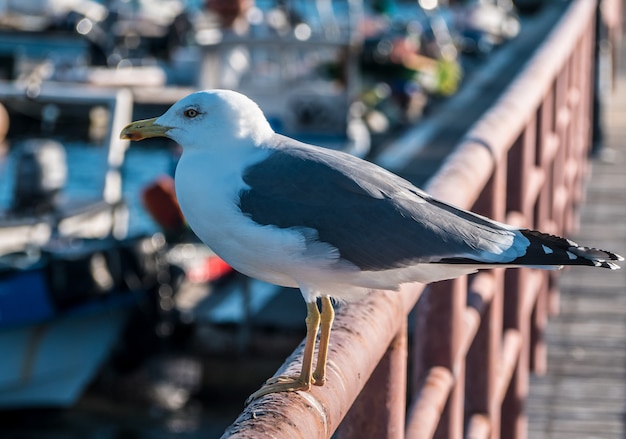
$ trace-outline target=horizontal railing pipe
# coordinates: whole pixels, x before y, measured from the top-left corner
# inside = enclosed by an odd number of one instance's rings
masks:
[[[251,402],[224,434],[222,438],[282,438],[289,439],[302,437],[307,439],[328,438],[336,429],[372,373],[405,320],[409,310],[417,300],[423,288],[419,283],[404,286],[401,293],[384,291],[375,292],[360,303],[338,308],[333,330],[328,360],[327,381],[323,387],[313,386],[309,392],[286,392],[267,395]],[[286,361],[275,375],[297,375],[300,369],[303,344]]]

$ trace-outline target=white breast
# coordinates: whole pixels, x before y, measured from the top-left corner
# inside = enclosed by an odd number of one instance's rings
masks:
[[[293,271],[294,260],[300,259],[305,249],[305,243],[302,235],[294,231],[268,226],[261,226],[242,214],[238,206],[238,194],[246,186],[241,177],[241,170],[248,164],[263,158],[267,152],[260,150],[260,152],[252,151],[245,160],[236,161],[237,167],[229,165],[229,161],[221,157],[218,163],[209,163],[209,158],[202,154],[183,154],[176,170],[176,193],[183,213],[189,225],[196,235],[223,259],[240,272],[262,280],[286,286],[298,286],[292,277],[286,274]]]

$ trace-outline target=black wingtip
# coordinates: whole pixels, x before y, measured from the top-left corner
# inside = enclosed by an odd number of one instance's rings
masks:
[[[585,265],[594,266],[614,270],[622,268],[613,261],[623,261],[624,259],[621,255],[608,251],[590,247],[581,246],[569,239],[532,230],[521,230],[522,234],[531,241],[527,254],[519,259],[536,259],[543,260],[552,259],[555,264],[570,265]]]

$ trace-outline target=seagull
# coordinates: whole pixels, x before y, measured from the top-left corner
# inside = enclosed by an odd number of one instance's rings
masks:
[[[235,269],[251,277],[282,286],[299,288],[307,306],[305,345],[300,376],[280,377],[267,381],[248,401],[273,392],[309,390],[312,385],[323,385],[326,379],[326,362],[334,313],[331,299],[346,302],[360,299],[373,289],[398,290],[401,284],[411,282],[429,283],[453,278],[485,268],[526,267],[557,269],[567,265],[587,265],[615,270],[623,257],[611,252],[581,246],[570,240],[528,229],[516,228],[458,208],[434,198],[404,179],[372,163],[348,154],[303,143],[274,132],[258,105],[244,95],[228,90],[207,90],[191,94],[172,105],[161,117],[129,123],[120,134],[120,138],[136,141],[153,137],[167,137],[181,145],[183,152],[175,172],[176,195],[189,226],[200,239]],[[316,366],[313,371],[314,352],[318,331],[320,335]]]

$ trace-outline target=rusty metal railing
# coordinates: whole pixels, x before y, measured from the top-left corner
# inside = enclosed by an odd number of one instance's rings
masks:
[[[546,366],[546,349],[543,337],[547,316],[559,310],[555,273],[528,269],[488,271],[472,276],[425,286],[418,284],[405,285],[400,292],[377,291],[362,302],[339,308],[332,334],[326,385],[303,392],[272,394],[252,402],[226,432],[223,438],[328,438],[335,433],[338,438],[525,438],[527,431],[524,407],[530,371],[543,372]],[[487,114],[474,126],[426,188],[433,196],[502,221],[564,235],[576,228],[576,210],[581,201],[591,132],[595,0],[575,0],[530,62]],[[301,345],[276,374],[297,374],[300,369]],[[414,327],[409,330],[408,315],[414,309]]]

